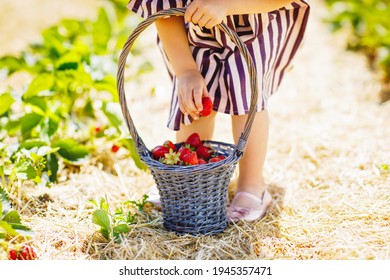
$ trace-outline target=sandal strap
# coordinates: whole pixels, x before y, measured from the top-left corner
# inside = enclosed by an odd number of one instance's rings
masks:
[[[235,197],[243,196],[247,198],[249,198],[256,201],[261,205],[263,202],[264,196],[266,192],[267,191],[264,191],[261,197],[262,198],[259,198],[255,195],[251,193],[243,191],[240,191],[235,194]]]

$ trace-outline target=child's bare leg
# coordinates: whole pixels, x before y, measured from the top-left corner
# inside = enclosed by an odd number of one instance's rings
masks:
[[[243,158],[240,159],[238,167],[239,169],[239,175],[237,185],[237,192],[241,191],[250,192],[260,199],[266,188],[266,184],[263,175],[263,169],[266,156],[268,137],[268,115],[267,111],[261,111],[256,114],[246,147]],[[235,142],[237,143],[239,137],[243,131],[244,126],[247,119],[247,115],[241,116],[232,116],[232,129]],[[235,203],[236,206],[249,207],[256,207],[256,201],[241,196]]]
[[[213,133],[214,132],[215,120],[216,113],[214,110],[210,115],[206,117],[202,117],[195,121],[193,121],[191,125],[181,125],[181,127],[179,131],[177,131],[176,136],[176,141],[179,142],[184,142],[192,133],[197,132],[202,140],[208,140],[212,139]]]

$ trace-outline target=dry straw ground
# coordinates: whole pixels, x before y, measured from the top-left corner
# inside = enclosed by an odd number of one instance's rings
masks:
[[[106,196],[113,208],[128,199],[139,199],[153,183],[151,175],[137,170],[131,160],[122,154],[114,155],[109,153],[107,147],[101,147],[101,156],[96,158],[76,172],[64,170],[70,178],[48,189],[26,188],[22,190],[31,197],[30,202],[20,208],[25,222],[35,230],[34,244],[41,259],[256,259],[390,259],[390,175],[387,167],[390,163],[390,103],[378,105],[378,94],[379,86],[374,75],[368,71],[363,57],[343,51],[343,37],[332,36],[320,19],[327,14],[319,0],[313,0],[312,14],[305,43],[281,89],[271,100],[269,109],[271,122],[268,158],[265,171],[274,203],[269,215],[259,222],[231,225],[224,233],[209,237],[180,236],[163,230],[160,212],[151,208],[150,217],[135,225],[122,244],[101,243],[95,238],[97,229],[91,222],[91,214],[94,209],[87,200]],[[173,136],[165,127],[169,97],[169,87],[167,76],[161,76],[162,61],[156,58],[156,72],[149,78],[157,87],[156,93],[152,98],[143,88],[129,88],[130,101],[136,125],[147,145],[151,146]],[[215,137],[219,140],[230,142],[229,118],[220,115]],[[71,8],[67,15],[91,16],[86,5],[74,12]],[[37,203],[36,197],[45,193],[49,194],[51,201]],[[35,1],[41,3],[36,12],[43,10],[50,1]],[[61,2],[61,8],[68,6],[78,1]],[[155,32],[151,28],[145,38],[152,38]],[[144,111],[154,113],[145,120]],[[10,45],[3,50],[11,50],[15,46]],[[151,48],[150,55],[159,55]],[[32,14],[26,14],[25,21]]]

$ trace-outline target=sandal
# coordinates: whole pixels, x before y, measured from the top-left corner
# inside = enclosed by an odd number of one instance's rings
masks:
[[[228,208],[227,213],[228,220],[232,222],[237,222],[241,220],[251,222],[263,218],[266,214],[270,207],[272,203],[272,197],[268,191],[264,191],[262,197],[260,198],[251,193],[243,191],[238,191],[235,195],[234,199]],[[258,206],[254,208],[237,206],[235,204],[237,198],[244,197],[253,201],[258,202]]]

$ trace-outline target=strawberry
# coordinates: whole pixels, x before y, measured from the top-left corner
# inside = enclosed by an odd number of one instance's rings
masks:
[[[204,159],[200,158],[199,160],[198,158],[198,164],[206,164],[207,163]]]
[[[179,155],[179,153],[175,152],[171,149],[170,148],[169,153],[166,153],[162,162],[165,164],[170,165],[172,165],[179,164],[180,160]]]
[[[202,104],[203,108],[201,112],[200,111],[200,116],[202,117],[206,117],[206,116],[210,115],[213,109],[213,104],[212,100],[208,97],[204,97],[203,99],[202,97]]]
[[[167,147],[168,149],[172,149],[174,151],[178,150],[177,149],[177,148],[170,140],[166,140],[163,144],[163,146]]]
[[[206,160],[208,160],[211,156],[210,150],[209,147],[202,145],[196,148],[196,150],[197,156]]]
[[[166,156],[164,155],[169,153],[169,149],[166,147],[159,145],[157,146],[156,147],[152,149],[152,154],[153,158],[158,160],[159,159],[164,157]]]
[[[183,147],[182,145],[178,151],[180,160],[183,160],[183,157],[187,154],[191,152],[191,150],[183,145]]]
[[[194,133],[190,135],[187,139],[185,143],[190,145],[191,147],[196,148],[202,145],[202,142],[198,133]]]
[[[18,252],[15,250],[13,249],[9,251],[9,260],[17,260],[18,256]]]
[[[226,158],[226,156],[220,155],[216,157],[219,158],[222,160]]]
[[[184,154],[183,161],[185,165],[195,165],[199,164],[198,159],[196,152],[191,151],[191,152],[185,155]]]
[[[37,258],[36,254],[31,246],[27,245],[24,245],[21,249],[19,253],[18,259],[25,260],[33,260]]]
[[[214,157],[212,158],[208,161],[209,163],[222,161],[223,159],[218,157]]]
[[[114,154],[115,153],[119,150],[120,147],[118,145],[114,144],[113,146],[112,144],[111,150]]]

